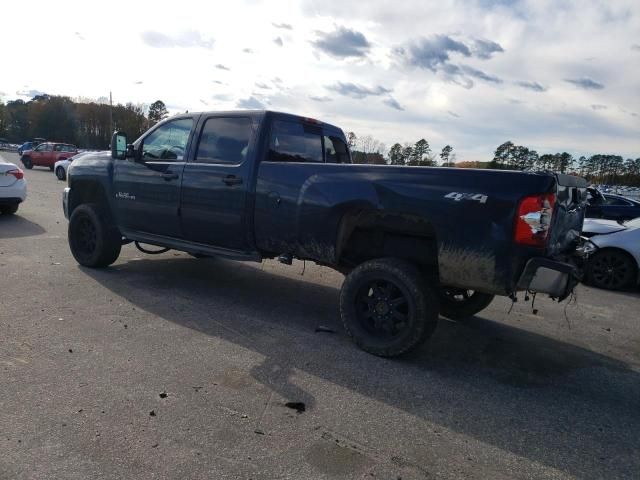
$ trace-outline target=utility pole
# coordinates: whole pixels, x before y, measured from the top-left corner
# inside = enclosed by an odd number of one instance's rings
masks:
[[[110,130],[109,135],[111,138],[111,134],[112,136],[114,130],[113,121],[112,108],[113,110],[112,101],[112,93],[110,90],[110,98],[109,96],[110,104],[110,111],[109,109],[110,117]]]

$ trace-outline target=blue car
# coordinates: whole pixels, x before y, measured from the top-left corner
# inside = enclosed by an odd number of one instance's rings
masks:
[[[586,213],[586,218],[599,218],[618,221],[625,221],[640,217],[640,202],[630,198],[619,195],[609,194],[604,194],[593,188],[588,188],[588,203]]]
[[[36,146],[45,141],[44,139],[40,139],[38,138],[33,141],[29,141],[25,142],[19,147],[17,151],[20,156],[25,152],[25,151],[34,149]]]

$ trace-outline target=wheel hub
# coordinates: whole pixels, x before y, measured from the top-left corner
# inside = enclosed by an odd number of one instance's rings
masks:
[[[382,300],[383,301],[378,301],[378,302],[375,307],[375,310],[378,315],[383,316],[389,313],[390,309],[388,303]]]

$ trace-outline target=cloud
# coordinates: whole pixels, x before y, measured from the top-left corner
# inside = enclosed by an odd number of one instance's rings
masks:
[[[640,44],[632,44],[630,48],[635,51],[640,51]]]
[[[464,65],[460,68],[465,74],[470,76],[476,78],[489,82],[499,84],[503,82],[500,78],[490,75],[480,70]]]
[[[255,82],[255,86],[258,88],[265,89],[270,89],[272,88],[268,85],[264,83],[258,83],[260,82],[256,83]]]
[[[293,29],[292,25],[285,23],[273,23],[272,21],[272,25],[276,28],[281,29],[291,30]]]
[[[449,62],[451,53],[456,53],[467,57],[471,57],[471,50],[464,43],[457,41],[446,35],[436,35],[429,38],[422,37],[409,43],[405,46],[394,49],[394,53],[404,58],[405,61],[411,65],[436,72],[442,66]]]
[[[208,105],[208,102],[202,99],[198,100],[204,105]]]
[[[237,102],[237,106],[238,108],[247,109],[263,109],[265,108],[263,104],[253,96],[250,97],[245,99],[241,99]]]
[[[318,39],[311,42],[314,47],[329,55],[337,58],[360,57],[365,57],[371,47],[370,43],[362,33],[341,26],[336,28],[333,32],[316,32]]]
[[[505,51],[497,42],[481,40],[475,39],[472,49],[474,56],[481,59],[488,59],[492,57],[494,53],[501,53]]]
[[[80,34],[81,33],[76,31],[75,33],[74,31],[74,35],[80,40],[85,40],[85,38]]]
[[[223,101],[228,101],[232,100],[232,99],[231,95],[227,94],[216,94],[211,96],[212,99]]]
[[[362,99],[371,96],[380,96],[391,92],[392,91],[381,86],[379,86],[372,88],[352,83],[339,82],[333,85],[325,86],[328,90],[334,91],[342,95],[357,99]]]
[[[135,81],[134,84],[137,85],[143,84],[143,81]]]
[[[186,30],[174,35],[169,35],[157,31],[149,30],[142,33],[141,35],[143,42],[149,46],[156,48],[184,48],[199,47],[207,49],[213,48],[214,40],[210,38],[206,39],[202,37],[200,33],[194,30]]]
[[[388,106],[395,109],[400,111],[404,111],[404,109],[394,98],[390,96],[390,97],[384,100],[383,103]]]
[[[253,53],[253,50],[250,48],[244,48],[242,51],[249,54]]]
[[[216,68],[221,70],[230,71],[230,68],[222,64],[216,64],[215,67]]]
[[[212,80],[212,84],[213,83],[221,85],[225,85],[225,83],[219,80]]]
[[[283,46],[283,41],[281,37],[276,37],[273,41],[275,44],[281,47]]]
[[[310,96],[309,98],[314,101],[323,103],[333,101],[330,97],[326,96]]]
[[[460,115],[454,112],[449,110],[449,111],[446,112],[451,116],[456,118],[460,118]]]
[[[571,79],[566,79],[563,81],[573,84],[578,87],[583,89],[590,90],[599,90],[604,89],[604,85],[590,78],[586,77]]]
[[[46,93],[42,91],[34,89],[32,89],[28,90],[16,91],[16,95],[34,98],[36,96],[46,95]]]
[[[516,84],[521,87],[527,89],[537,92],[544,92],[548,90],[548,88],[542,85],[537,82],[525,81],[520,81],[516,82]]]
[[[272,80],[272,82],[277,84],[281,84],[283,83],[282,79],[278,77],[274,77]]]
[[[592,109],[597,111],[600,110],[606,110],[608,107],[606,105],[598,104],[592,104],[591,107]]]

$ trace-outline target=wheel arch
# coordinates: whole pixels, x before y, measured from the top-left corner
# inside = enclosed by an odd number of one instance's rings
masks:
[[[69,216],[71,216],[75,208],[80,205],[90,203],[95,203],[99,204],[108,210],[110,210],[110,203],[105,188],[100,182],[93,180],[78,179],[73,181],[72,185],[71,194],[69,200]]]
[[[388,212],[363,206],[346,211],[343,215],[337,232],[336,245],[336,258],[339,265],[344,268],[353,267],[365,261],[376,258],[389,257],[395,257],[415,263],[421,268],[434,272],[437,278],[437,244],[435,230],[432,224],[424,218],[414,215],[395,212]]]

